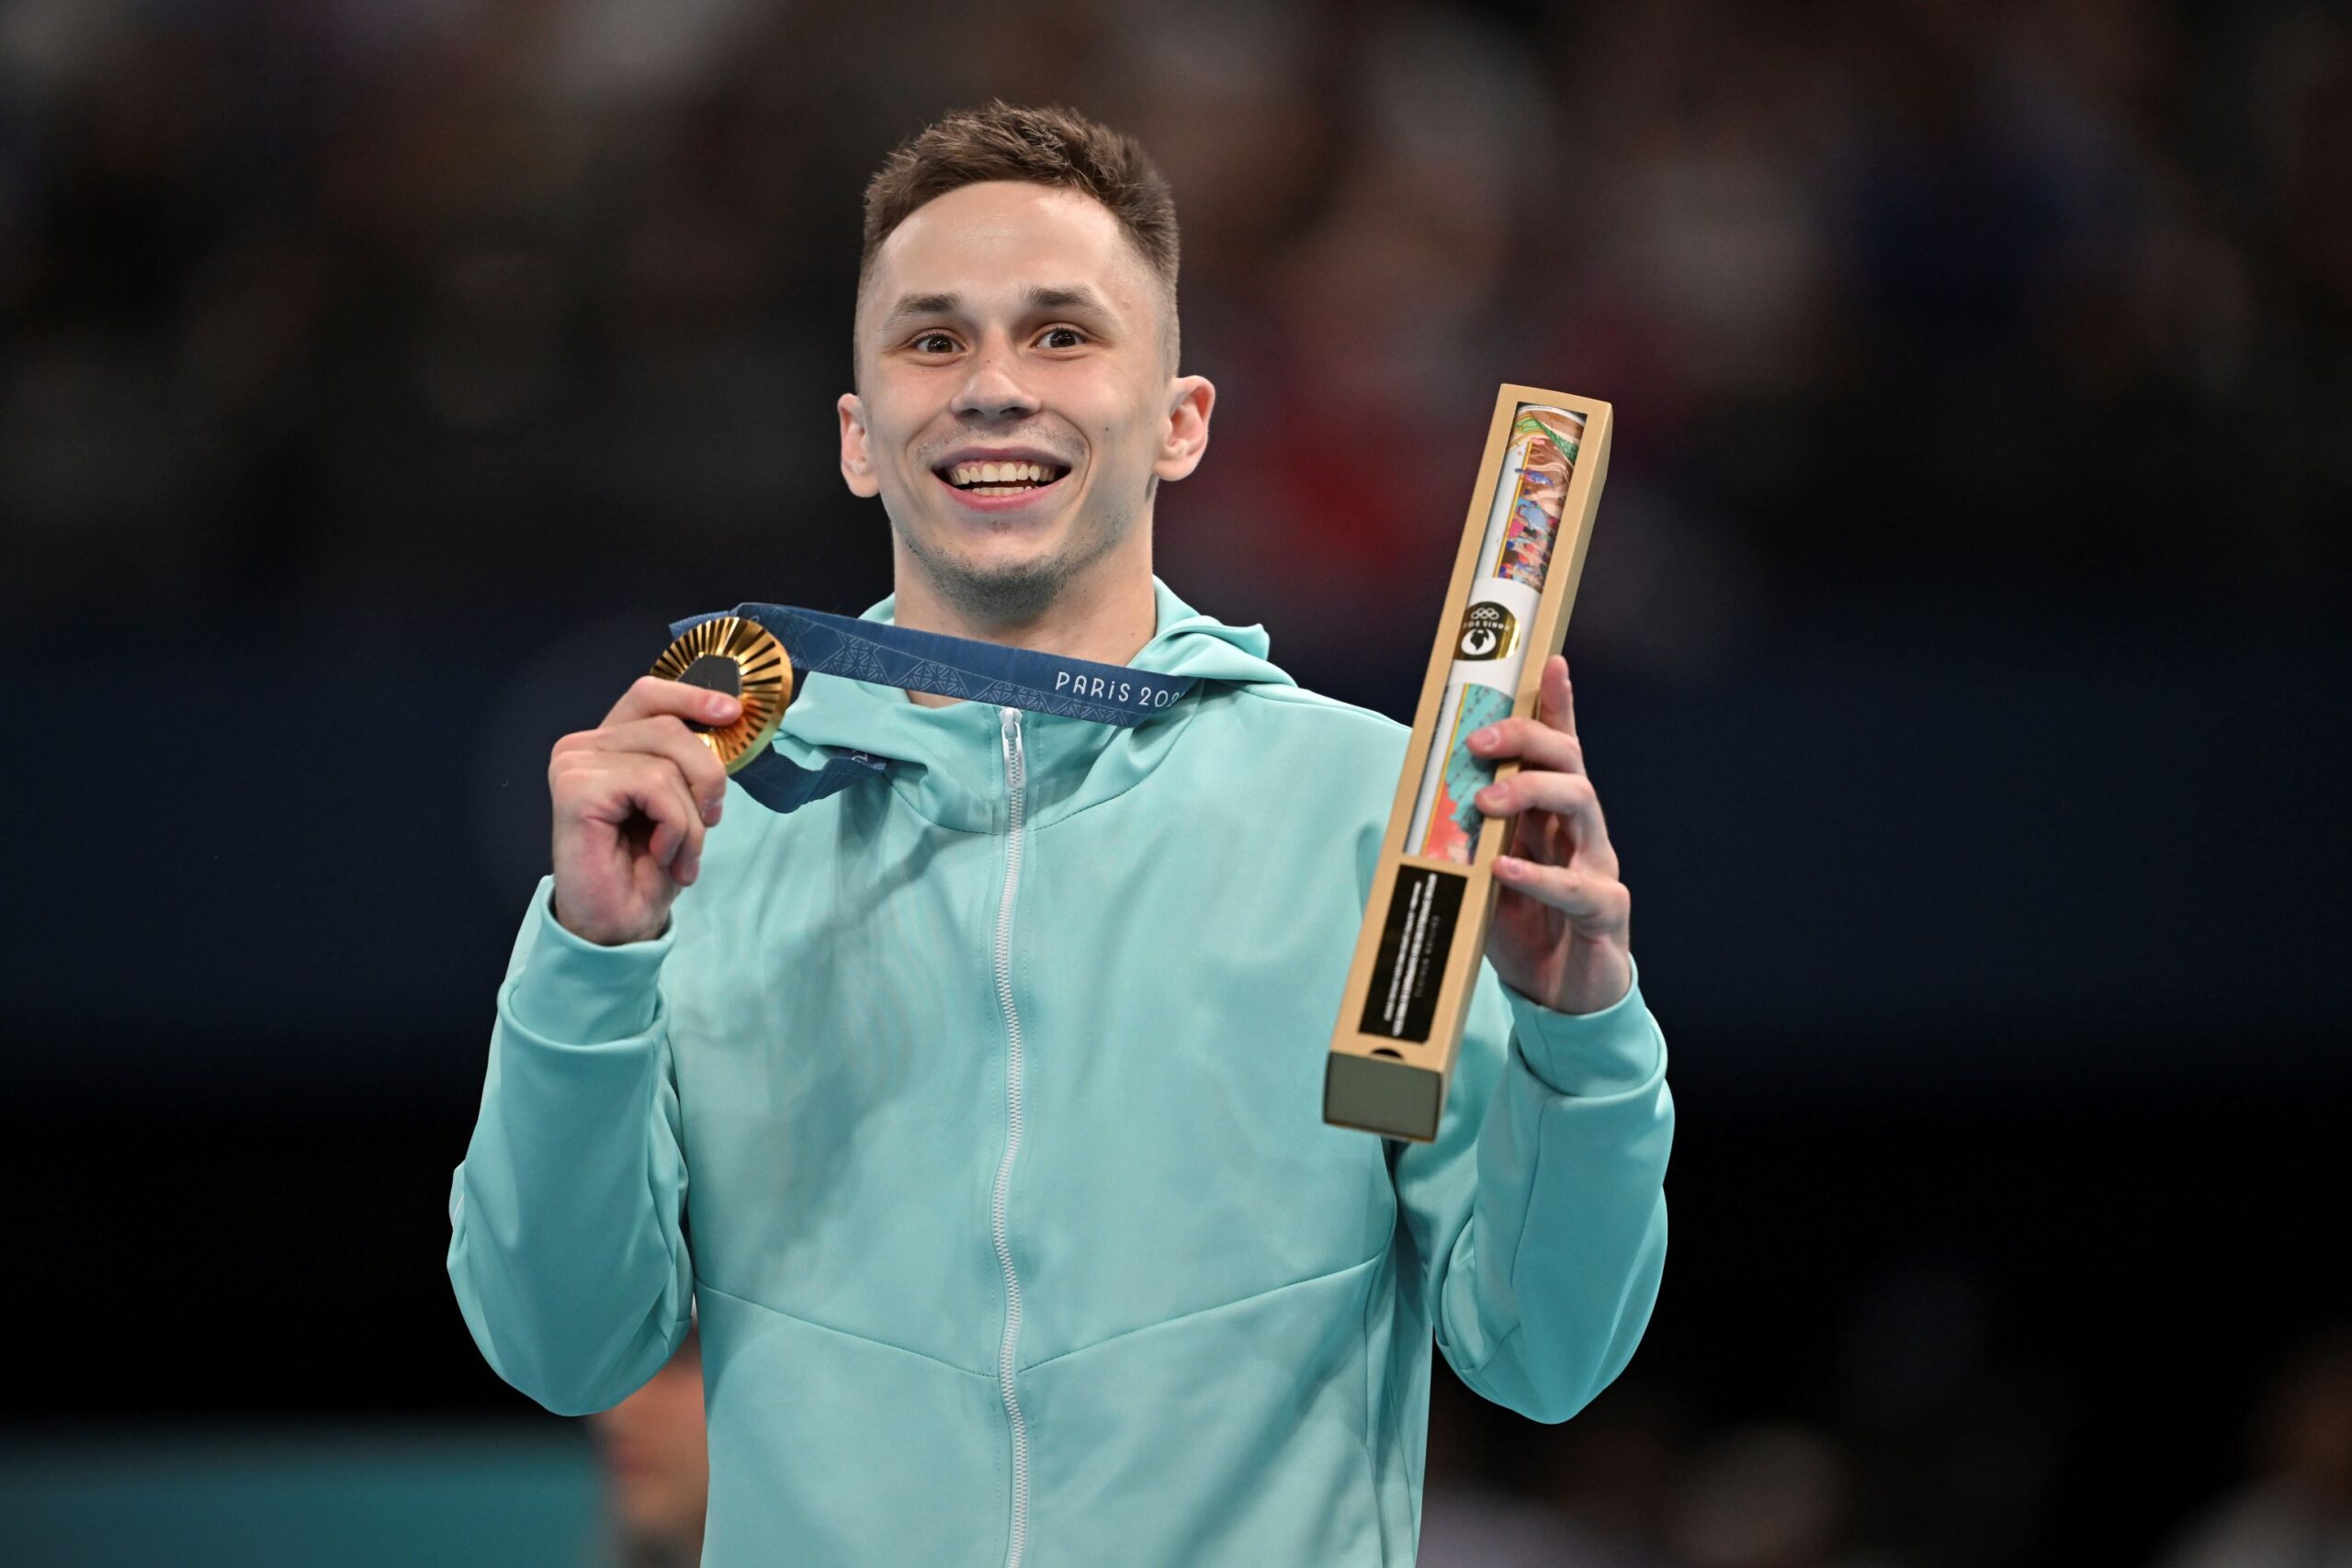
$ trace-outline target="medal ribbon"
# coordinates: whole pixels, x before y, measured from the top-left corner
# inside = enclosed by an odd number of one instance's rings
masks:
[[[792,660],[796,681],[810,674],[825,674],[961,699],[1129,728],[1168,712],[1195,682],[1193,678],[1169,675],[778,604],[749,602],[731,611],[695,616],[673,625],[673,639],[695,626],[729,613],[757,623],[779,639]],[[808,769],[791,762],[772,743],[732,777],[772,811],[787,812],[885,772],[890,759],[855,750],[835,753],[821,768]]]

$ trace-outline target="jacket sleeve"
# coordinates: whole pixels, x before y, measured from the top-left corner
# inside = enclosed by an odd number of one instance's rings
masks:
[[[1555,1013],[1512,991],[1482,961],[1440,1136],[1433,1144],[1402,1145],[1393,1166],[1403,1221],[1411,1233],[1421,1305],[1447,1362],[1476,1393],[1541,1422],[1565,1421],[1601,1391],[1625,1367],[1648,1321],[1661,1278],[1668,1232],[1663,1187],[1674,1121],[1662,1033],[1642,998],[1637,966],[1628,994],[1609,1009],[1582,1017]]]
[[[449,1201],[452,1233],[447,1265],[465,1321],[481,1352],[503,1379],[559,1415],[607,1409],[647,1382],[684,1339],[689,1321],[693,1273],[682,1222],[686,1179],[659,971],[675,935],[609,948],[579,940],[551,917],[551,878],[542,881],[499,992],[485,1089],[466,1156],[454,1174]]]

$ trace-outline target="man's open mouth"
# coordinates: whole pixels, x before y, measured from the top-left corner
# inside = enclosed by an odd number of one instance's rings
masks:
[[[1032,461],[982,461],[950,464],[934,470],[944,482],[967,493],[985,497],[1012,496],[1031,492],[1056,482],[1069,471],[1066,467]]]

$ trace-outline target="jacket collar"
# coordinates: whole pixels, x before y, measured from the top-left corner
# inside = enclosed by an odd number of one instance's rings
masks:
[[[1007,819],[1007,795],[999,707],[969,701],[926,708],[895,687],[828,675],[809,679],[787,710],[775,740],[788,758],[806,766],[821,765],[824,749],[855,750],[889,759],[888,787],[909,807],[937,825],[971,833],[1001,830]],[[1025,768],[1024,820],[1039,828],[1132,788],[1167,755],[1191,723],[1211,682],[1295,685],[1292,677],[1267,660],[1270,641],[1261,626],[1230,626],[1192,609],[1155,575],[1156,634],[1128,662],[1132,669],[1193,677],[1201,682],[1167,712],[1131,728],[1034,712],[1021,713]],[[860,619],[888,623],[894,621],[895,593],[865,610]]]

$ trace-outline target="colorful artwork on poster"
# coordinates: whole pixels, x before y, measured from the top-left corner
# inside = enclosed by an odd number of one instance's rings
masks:
[[[1558,533],[1566,494],[1580,446],[1582,420],[1563,411],[1524,407],[1513,423],[1509,467],[1516,468],[1518,477],[1494,575],[1512,580],[1540,592]]]
[[[1494,778],[1494,763],[1469,751],[1466,737],[1486,726],[1510,716],[1514,701],[1510,694],[1481,684],[1462,685],[1453,721],[1442,731],[1445,762],[1422,842],[1415,853],[1467,865],[1475,858],[1480,832],[1487,819],[1475,803],[1475,795]]]

